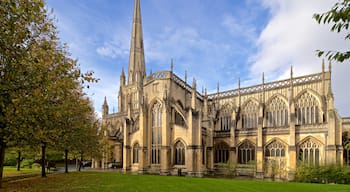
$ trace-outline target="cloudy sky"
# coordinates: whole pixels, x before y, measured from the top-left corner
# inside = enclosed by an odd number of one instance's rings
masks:
[[[329,32],[329,25],[318,25],[312,18],[312,14],[324,12],[331,8],[336,1],[326,0],[236,0],[141,0],[141,7],[147,72],[161,70],[169,70],[172,57],[174,62],[174,71],[179,77],[184,77],[187,70],[188,79],[196,78],[200,92],[203,86],[208,89],[209,93],[215,90],[219,82],[220,90],[235,89],[239,78],[244,86],[250,86],[261,82],[261,74],[265,72],[265,80],[271,81],[288,78],[291,65],[295,76],[321,72],[322,59],[317,57],[315,50],[319,49],[334,50],[342,50],[349,49],[349,42],[344,41],[345,35]],[[117,95],[119,87],[119,78],[122,68],[127,69],[133,11],[133,0],[46,0],[47,7],[54,10],[54,14],[57,20],[57,25],[62,41],[68,44],[73,57],[78,59],[83,71],[94,71],[96,77],[100,79],[99,83],[93,84],[87,92],[93,101],[96,111],[100,113],[104,96],[106,96],[110,108],[110,112],[117,111]],[[350,116],[350,90],[347,84],[350,80],[350,62],[341,64],[333,63],[332,82],[336,107],[341,116]]]

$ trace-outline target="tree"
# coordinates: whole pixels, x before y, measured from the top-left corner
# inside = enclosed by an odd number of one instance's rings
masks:
[[[65,157],[66,165],[65,172],[68,173],[67,161],[68,157],[68,152],[80,155],[82,161],[82,155],[87,155],[97,152],[100,148],[98,144],[99,139],[97,135],[98,126],[93,107],[89,99],[78,89],[75,94],[71,94],[71,99],[67,99],[66,105],[67,109],[62,125],[63,129],[59,145],[57,145],[58,149],[65,151]]]
[[[332,24],[331,31],[339,33],[343,31],[346,33],[345,40],[350,40],[350,33],[348,32],[350,19],[350,0],[342,0],[342,1],[335,3],[331,10],[321,14],[314,14],[314,18],[319,24],[323,23],[324,24]],[[318,56],[320,57],[324,55],[329,58],[327,59],[330,60],[334,60],[340,62],[347,61],[350,57],[350,51],[340,52],[342,51],[327,51],[317,50]]]
[[[57,31],[53,21],[45,7],[44,0],[4,0],[0,2],[0,24],[1,28],[0,33],[0,188],[2,178],[5,149],[14,145],[20,141],[32,147],[41,146],[42,150],[42,177],[46,176],[44,167],[45,163],[45,153],[47,145],[54,145],[59,142],[63,131],[62,126],[67,109],[65,104],[68,98],[67,94],[75,91],[85,82],[96,82],[92,72],[82,74],[76,60],[71,60],[66,46],[61,44],[57,35]]]

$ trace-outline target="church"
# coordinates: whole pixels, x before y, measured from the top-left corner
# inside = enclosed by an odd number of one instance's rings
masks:
[[[102,107],[102,128],[106,145],[101,158],[93,160],[93,167],[107,168],[109,163],[114,163],[122,167],[123,171],[140,174],[145,173],[168,175],[181,175],[200,177],[206,175],[230,173],[258,178],[277,178],[285,180],[293,180],[298,166],[302,164],[316,166],[320,165],[335,164],[341,165],[349,163],[349,154],[345,154],[342,137],[343,129],[350,129],[350,119],[341,117],[334,107],[334,97],[332,91],[331,62],[326,68],[324,62],[320,66],[320,72],[294,78],[292,67],[290,71],[290,78],[272,82],[265,82],[263,74],[259,84],[248,87],[241,87],[239,81],[237,89],[209,93],[205,90],[201,93],[197,91],[196,79],[189,83],[176,75],[171,64],[170,70],[159,71],[146,75],[141,15],[140,0],[135,0],[132,27],[129,63],[126,75],[123,70],[120,76],[120,86],[118,96],[118,112],[110,114],[106,98]]]

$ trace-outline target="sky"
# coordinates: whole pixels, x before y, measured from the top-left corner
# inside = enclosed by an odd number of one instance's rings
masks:
[[[314,13],[321,13],[330,9],[336,1],[330,0],[218,0],[141,0],[141,10],[147,75],[151,71],[170,70],[171,59],[173,59],[175,73],[184,79],[186,72],[189,85],[194,77],[197,82],[197,87],[201,93],[203,87],[207,89],[209,94],[215,92],[218,85],[220,90],[236,89],[240,78],[241,87],[261,83],[263,71],[267,82],[289,78],[291,65],[293,68],[293,75],[298,76],[321,72],[322,58],[317,57],[316,50],[349,50],[349,42],[344,40],[345,34],[330,32],[330,25],[319,25],[312,17]],[[46,0],[47,8],[52,9],[61,41],[68,45],[73,58],[77,59],[82,71],[94,71],[95,77],[100,79],[98,83],[92,84],[86,92],[93,102],[96,110],[100,116],[104,97],[107,98],[110,113],[117,112],[117,97],[119,89],[119,78],[123,67],[127,71],[128,63],[134,0]],[[350,117],[350,90],[347,84],[350,80],[350,62],[341,63],[332,63],[332,83],[335,100],[335,106],[342,117]],[[328,70],[328,60],[325,66]]]

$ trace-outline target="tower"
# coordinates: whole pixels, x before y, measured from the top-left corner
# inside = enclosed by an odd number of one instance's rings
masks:
[[[102,106],[102,117],[106,117],[104,116],[108,115],[109,111],[109,109],[106,98],[105,96],[104,101],[104,102]]]
[[[144,52],[143,40],[142,25],[141,15],[140,0],[135,0],[134,9],[134,13],[132,27],[131,41],[130,50],[129,60],[128,71],[128,85],[132,85],[142,83],[144,78],[146,75],[145,65]]]

